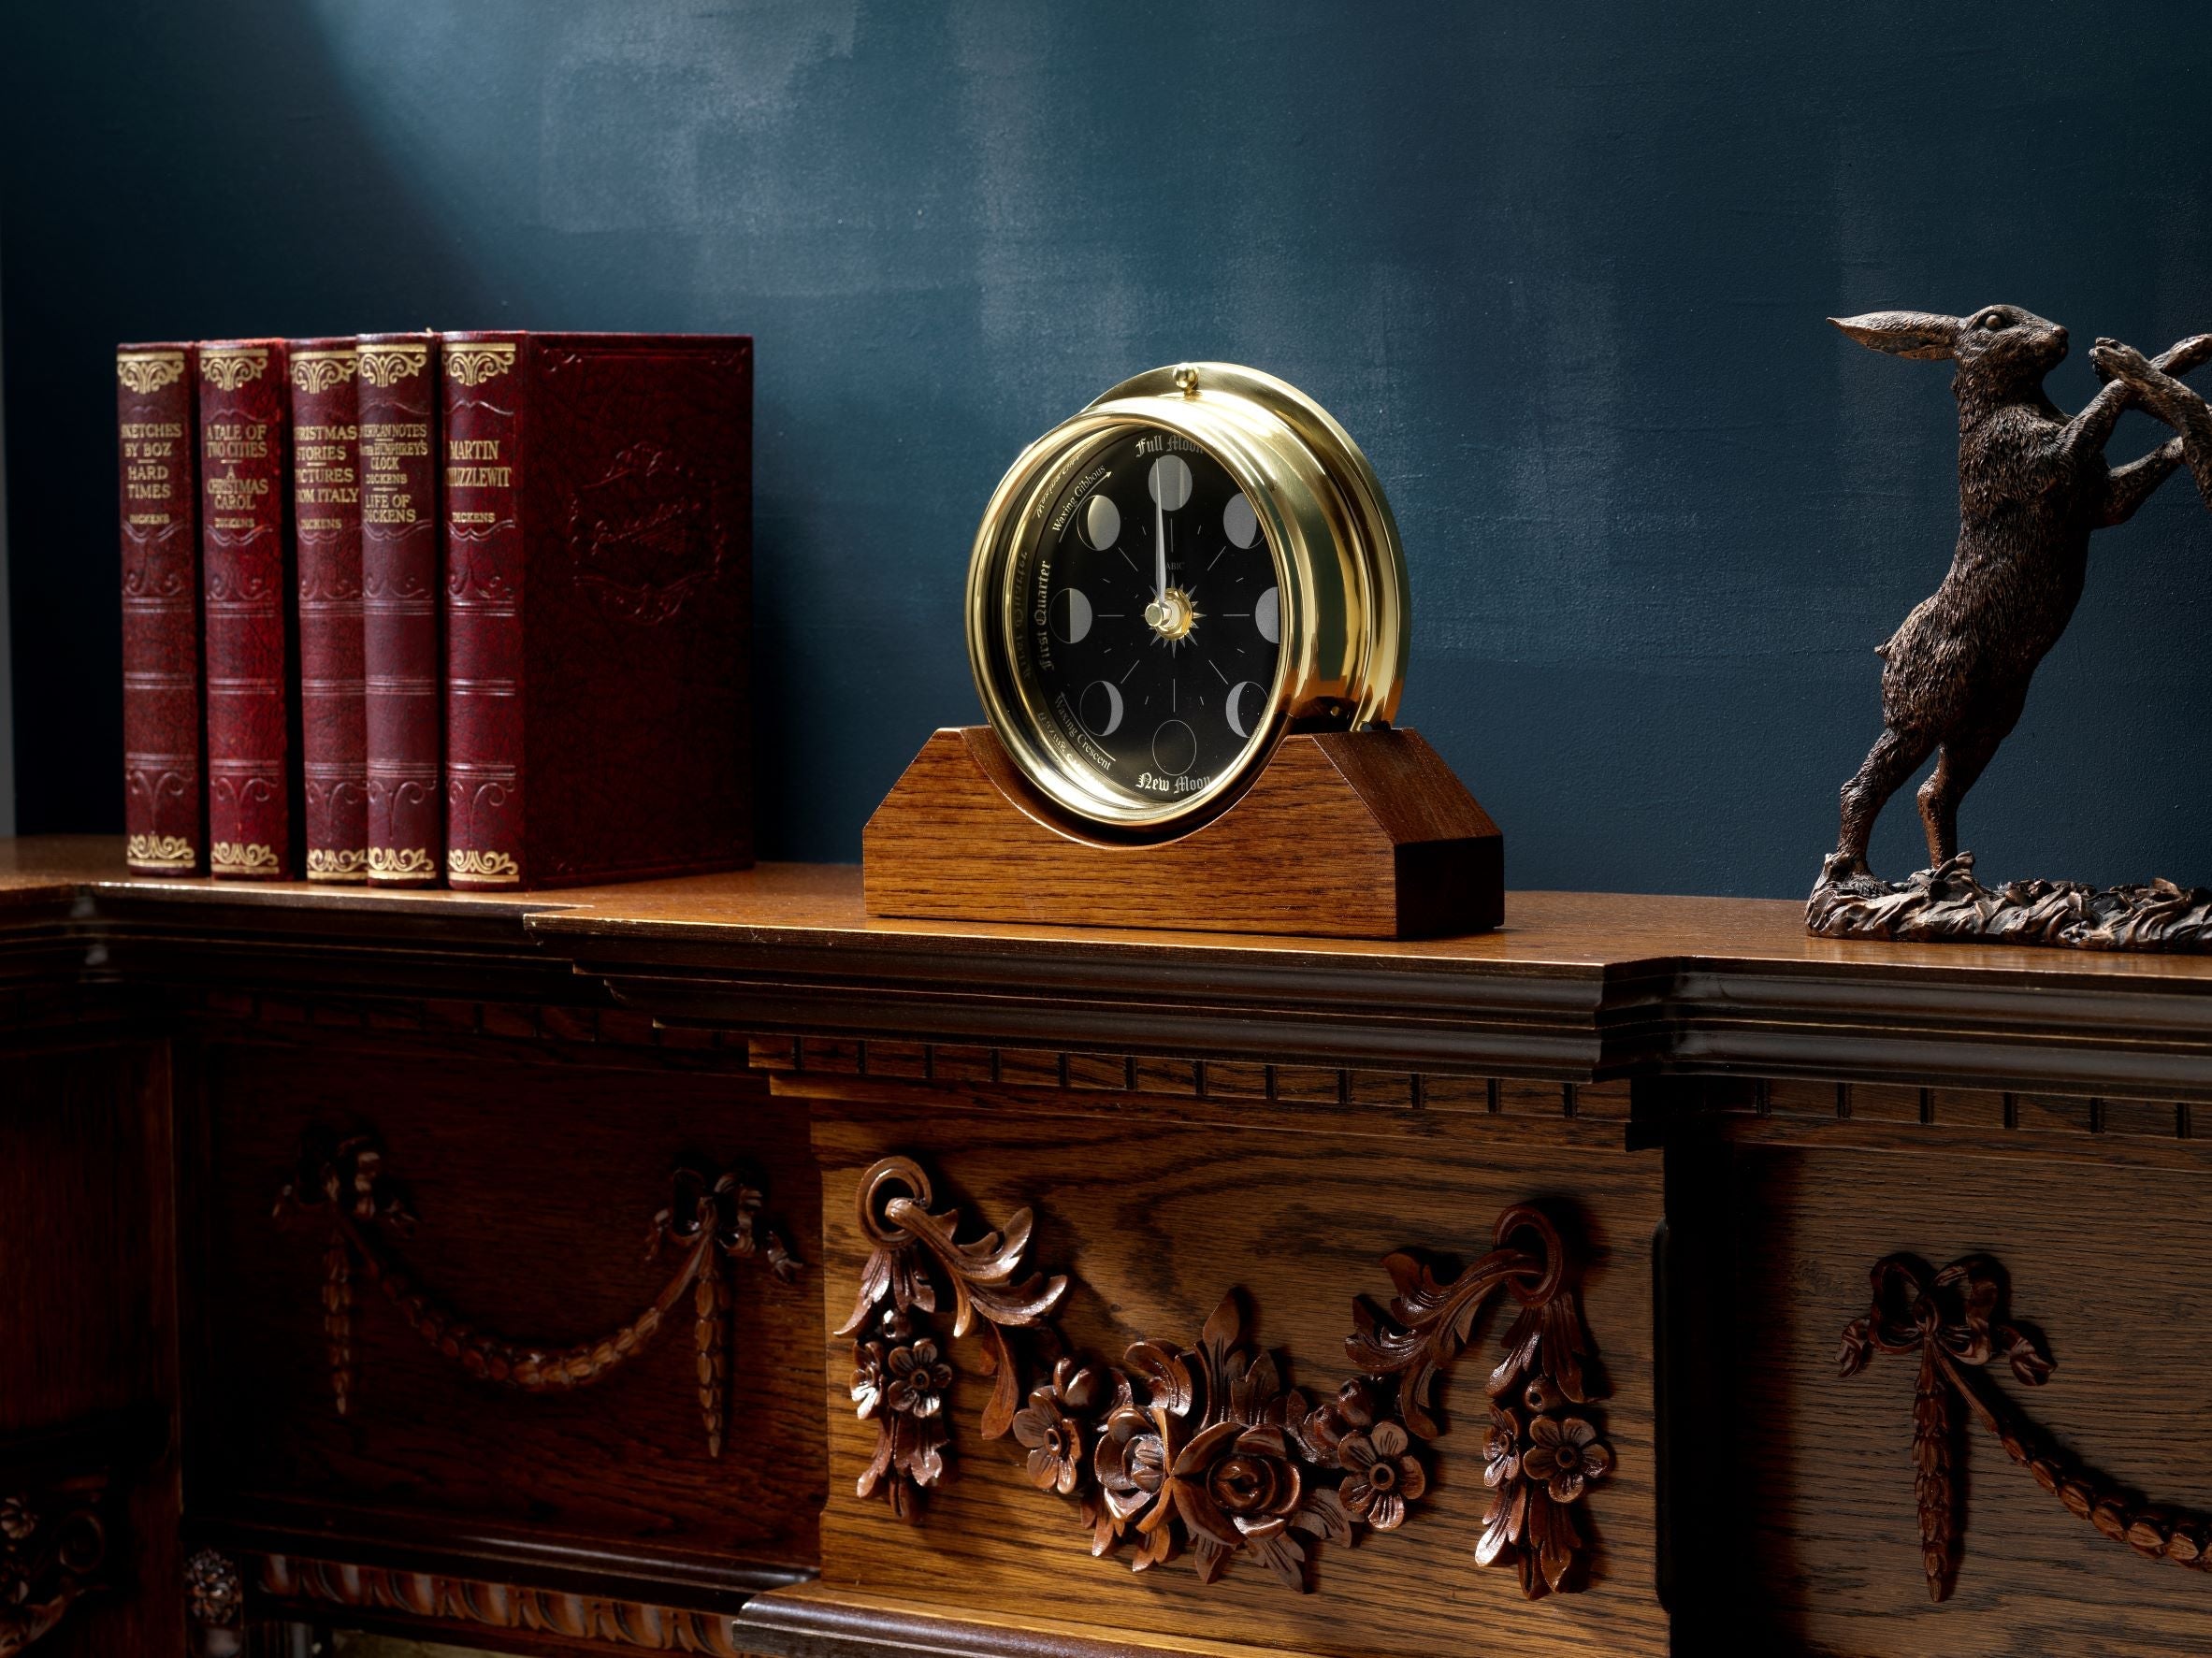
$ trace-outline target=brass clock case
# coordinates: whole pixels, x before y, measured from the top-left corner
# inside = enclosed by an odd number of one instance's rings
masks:
[[[1410,594],[1397,529],[1373,469],[1351,436],[1315,402],[1282,381],[1235,364],[1199,363],[1157,368],[1123,382],[1025,448],[993,492],[974,544],[968,578],[966,628],[971,665],[987,716],[1016,765],[1078,832],[1107,840],[1159,840],[1188,832],[1226,808],[1255,777],[1291,726],[1353,728],[1394,718],[1408,653]],[[1147,428],[1186,440],[1220,464],[1249,501],[1275,563],[1279,596],[1279,656],[1265,710],[1236,757],[1207,787],[1171,800],[1152,800],[1110,783],[1074,753],[1020,667],[1018,644],[1034,602],[1014,579],[1024,555],[1045,533],[1055,500],[1103,449]]]

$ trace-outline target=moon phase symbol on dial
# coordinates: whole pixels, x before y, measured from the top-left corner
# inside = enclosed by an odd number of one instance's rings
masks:
[[[1178,718],[1172,718],[1162,723],[1153,735],[1151,748],[1155,763],[1164,774],[1178,777],[1188,771],[1196,759],[1198,749],[1195,732],[1188,723]]]
[[[1061,642],[1073,645],[1085,639],[1092,627],[1093,610],[1088,597],[1078,588],[1067,586],[1052,597],[1049,610],[1052,633]]]
[[[1227,691],[1224,706],[1227,724],[1234,734],[1240,739],[1250,738],[1251,732],[1241,711],[1241,700],[1248,692],[1257,696],[1264,695],[1262,686],[1256,681],[1245,680],[1235,683]]]
[[[1121,522],[1119,509],[1113,500],[1102,492],[1092,496],[1084,510],[1081,518],[1081,530],[1083,541],[1095,551],[1109,551],[1119,539]]]
[[[1279,587],[1270,586],[1256,601],[1252,614],[1255,627],[1265,641],[1270,644],[1279,644],[1280,636],[1279,598]]]
[[[1240,549],[1251,549],[1258,536],[1259,528],[1255,512],[1249,500],[1240,491],[1231,496],[1223,510],[1222,520],[1224,532],[1231,542]]]
[[[1102,679],[1091,683],[1080,695],[1077,712],[1084,726],[1094,737],[1103,738],[1112,735],[1121,724],[1124,713],[1124,700],[1119,686]]]
[[[1191,493],[1193,480],[1189,465],[1178,455],[1169,454],[1161,455],[1153,461],[1148,475],[1148,488],[1152,497],[1163,510],[1170,512],[1178,511],[1187,503]]]

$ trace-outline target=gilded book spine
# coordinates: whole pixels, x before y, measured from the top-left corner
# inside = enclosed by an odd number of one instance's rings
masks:
[[[436,339],[428,334],[361,336],[358,376],[369,880],[374,886],[434,886],[440,878],[438,856],[444,843],[441,792],[440,523],[437,501]]]
[[[448,335],[443,342],[447,676],[446,774],[449,877],[455,887],[513,887],[525,879],[524,724],[522,697],[524,542],[519,446],[522,437],[521,388],[527,382],[527,341],[520,336]]]
[[[119,347],[117,354],[127,861],[134,872],[191,875],[204,868],[206,855],[200,660],[200,577],[195,461],[197,444],[194,346],[173,343]]]
[[[289,579],[286,540],[286,352],[283,340],[202,342],[197,353],[210,867],[220,879],[292,879],[291,734],[287,703]]]
[[[303,794],[307,877],[313,882],[360,883],[369,875],[356,348],[349,338],[293,341],[290,352],[294,514],[297,576]]]

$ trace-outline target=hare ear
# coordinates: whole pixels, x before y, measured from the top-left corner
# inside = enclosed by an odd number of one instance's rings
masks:
[[[1887,353],[1916,359],[1949,359],[1955,356],[1954,342],[1962,324],[1957,317],[1913,311],[1879,311],[1850,318],[1829,318],[1832,324],[1862,345]]]

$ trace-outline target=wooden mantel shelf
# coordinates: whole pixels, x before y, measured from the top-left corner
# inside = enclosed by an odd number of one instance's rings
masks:
[[[1676,1074],[1853,1078],[2177,1100],[2212,1098],[2212,959],[1821,941],[1804,933],[1800,905],[1785,901],[1546,892],[1512,892],[1502,930],[1457,940],[1395,942],[909,921],[864,916],[857,867],[772,864],[741,873],[511,896],[131,878],[114,840],[55,836],[0,843],[0,941],[83,953],[88,976],[162,979],[221,959],[230,979],[340,987],[356,972],[383,980],[411,959],[430,988],[443,973],[498,971],[539,984],[569,974],[661,1021],[884,1040],[1022,1044],[1048,1027],[1056,1043],[1116,1053],[1239,1056],[1447,1074],[1510,1068],[1583,1081]]]
[[[760,1658],[1426,1658],[1445,1652],[1624,1658],[1717,1650],[1987,1658],[2025,1650],[2154,1653],[2201,1648],[2212,1538],[2212,1443],[2202,1429],[2205,1177],[2212,1169],[2212,959],[1817,941],[1792,901],[1545,892],[1510,893],[1502,930],[1455,940],[1385,942],[869,918],[857,868],[786,865],[697,879],[509,895],[129,878],[115,840],[0,841],[0,1497],[34,1488],[113,1519],[110,1573],[39,1573],[38,1604],[68,1614],[60,1652],[184,1651],[188,1608],[207,1653],[303,1649],[317,1629],[366,1626],[518,1653],[670,1651]],[[49,1474],[11,1434],[99,1424],[123,1409],[172,1428],[149,1468],[101,1451]]]

